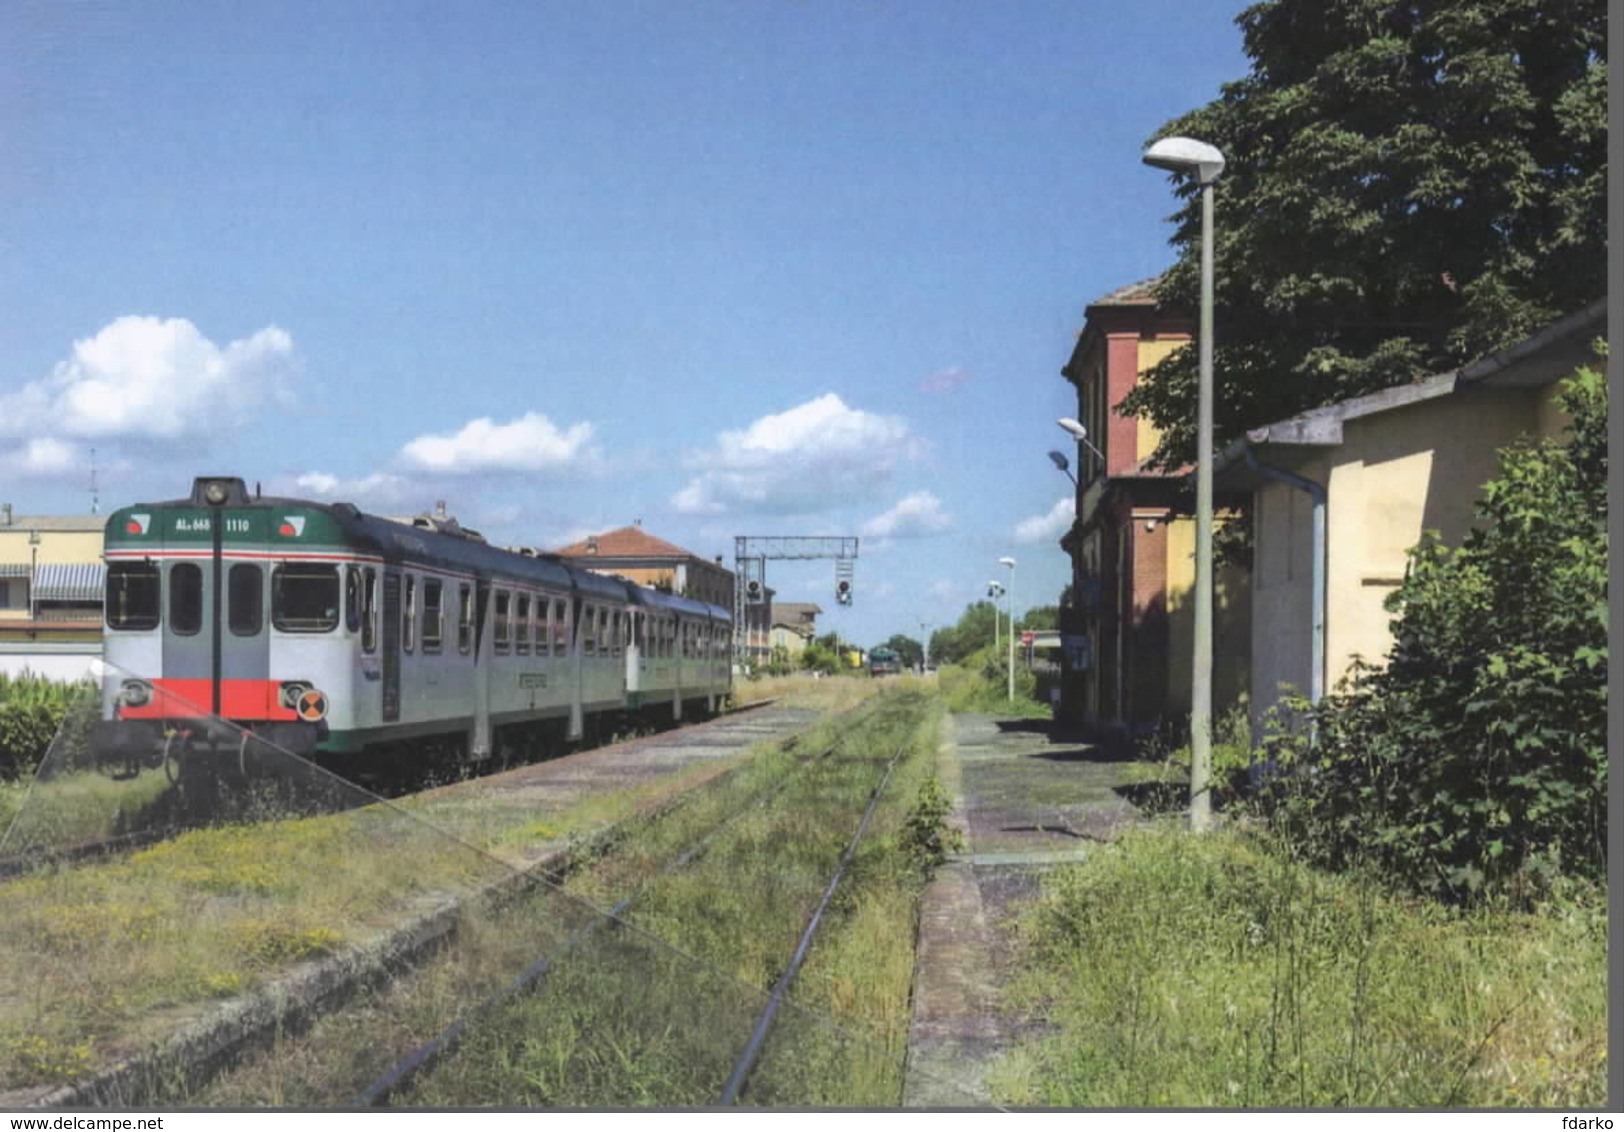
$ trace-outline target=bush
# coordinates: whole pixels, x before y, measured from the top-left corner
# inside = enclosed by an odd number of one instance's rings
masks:
[[[45,755],[71,705],[95,693],[94,686],[88,682],[64,683],[25,673],[16,677],[0,674],[0,781],[21,779],[31,775]]]
[[[1410,887],[1460,901],[1497,893],[1536,899],[1562,872],[1596,880],[1605,876],[1607,616],[1606,395],[1602,375],[1586,368],[1564,385],[1559,401],[1574,419],[1567,442],[1523,441],[1501,452],[1500,476],[1485,487],[1477,509],[1482,524],[1454,551],[1430,537],[1412,552],[1407,579],[1389,601],[1396,645],[1384,670],[1364,669],[1316,710],[1300,702],[1316,737],[1276,729],[1270,741],[1277,759],[1305,770],[1274,798],[1274,818],[1297,832],[1312,853],[1336,865],[1363,859]]]

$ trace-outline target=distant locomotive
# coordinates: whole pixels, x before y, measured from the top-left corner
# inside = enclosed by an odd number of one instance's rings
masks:
[[[109,517],[106,533],[106,639],[102,721],[93,732],[93,751],[103,763],[194,768],[265,744],[364,772],[411,760],[483,762],[494,755],[527,757],[618,725],[629,716],[669,722],[716,710],[731,689],[730,611],[584,570],[554,556],[498,549],[450,520],[420,518],[411,525],[362,513],[352,505],[250,496],[241,478],[198,478],[189,498],[122,508]]]
[[[879,646],[869,651],[869,668],[871,676],[894,675],[899,674],[902,668],[900,656],[896,651],[886,646]]]

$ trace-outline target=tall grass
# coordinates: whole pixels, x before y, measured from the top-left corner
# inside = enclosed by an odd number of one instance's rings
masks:
[[[1053,875],[1023,930],[1028,962],[1021,979],[1022,998],[1056,1033],[1021,1050],[998,1070],[998,1088],[1013,1103],[1098,1107],[1371,1107],[1588,1106],[1605,1101],[1606,938],[1604,896],[1580,887],[1539,917],[1488,908],[1465,912],[1388,895],[1368,881],[1316,872],[1264,838],[1233,828],[1196,838],[1165,825],[1132,834],[1076,867]]]

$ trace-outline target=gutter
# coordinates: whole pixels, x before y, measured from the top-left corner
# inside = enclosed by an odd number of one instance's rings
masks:
[[[1239,453],[1248,468],[1265,477],[1305,492],[1311,497],[1313,503],[1312,524],[1311,612],[1312,631],[1311,644],[1310,699],[1317,704],[1325,693],[1325,594],[1327,551],[1326,507],[1327,503],[1327,489],[1317,482],[1288,471],[1260,463],[1250,445],[1241,445]]]

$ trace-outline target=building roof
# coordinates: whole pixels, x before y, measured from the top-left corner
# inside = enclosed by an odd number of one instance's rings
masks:
[[[88,533],[104,531],[108,516],[92,514],[87,515],[43,516],[13,515],[8,523],[0,513],[0,534],[15,530],[31,530],[73,533],[78,532]]]
[[[646,532],[639,526],[629,526],[592,536],[553,552],[567,558],[605,558],[612,559],[635,558],[639,559],[704,560],[691,552]]]
[[[1090,306],[1155,305],[1156,301],[1154,290],[1163,278],[1162,273],[1114,290],[1088,304]]]
[[[770,615],[773,623],[792,625],[810,622],[824,611],[814,603],[788,602],[773,602]]]
[[[1455,370],[1337,402],[1250,430],[1225,448],[1213,466],[1220,474],[1231,468],[1230,479],[1246,478],[1246,451],[1269,445],[1328,447],[1342,444],[1344,423],[1476,387],[1530,387],[1551,384],[1594,358],[1593,340],[1606,329],[1606,299],[1599,300],[1524,340]]]

